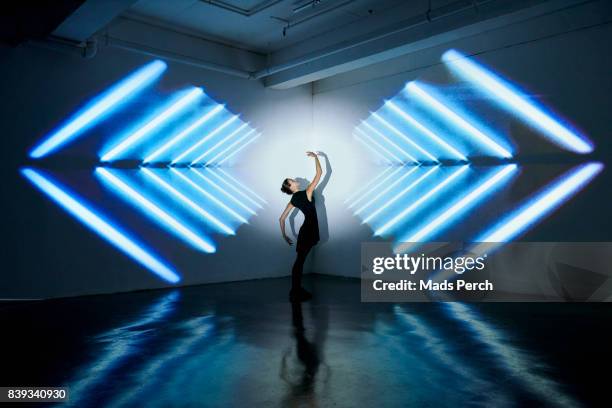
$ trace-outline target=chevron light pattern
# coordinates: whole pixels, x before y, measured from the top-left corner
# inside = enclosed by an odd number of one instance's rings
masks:
[[[467,107],[459,105],[437,86],[418,81],[411,81],[397,94],[355,127],[353,136],[373,154],[384,170],[345,201],[351,211],[373,230],[373,234],[395,242],[394,251],[404,252],[424,242],[438,239],[462,218],[504,189],[521,171],[521,158],[502,129],[495,129]],[[449,70],[477,92],[485,94],[497,110],[521,121],[539,136],[572,154],[589,154],[595,149],[592,142],[541,105],[528,98],[515,86],[472,58],[468,58],[455,49],[443,53],[442,60]],[[587,162],[571,169],[528,198],[516,209],[511,208],[499,213],[498,221],[474,236],[462,239],[477,242],[506,242],[522,235],[583,188],[603,170],[603,163]]]
[[[198,86],[177,91],[155,102],[148,113],[135,115],[129,110],[135,98],[146,91],[167,70],[166,62],[155,60],[138,69],[87,102],[40,141],[28,154],[34,163],[21,169],[21,174],[34,186],[78,221],[133,260],[166,282],[177,283],[181,280],[180,273],[157,253],[153,246],[119,220],[127,208],[132,215],[156,227],[169,237],[174,237],[196,251],[209,254],[216,252],[215,236],[231,236],[266,204],[265,200],[229,172],[239,153],[260,137],[259,132],[222,104],[217,103]],[[45,166],[50,156],[58,155],[84,139],[106,134],[93,164],[93,182],[107,194],[118,199],[122,209],[114,217],[99,204],[81,194],[75,186],[66,185]],[[122,114],[129,119],[121,121]]]

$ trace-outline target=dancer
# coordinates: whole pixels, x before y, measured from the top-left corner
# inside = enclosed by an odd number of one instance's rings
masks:
[[[301,280],[305,259],[311,249],[319,240],[319,229],[317,215],[314,200],[314,191],[321,178],[322,170],[319,160],[316,153],[308,151],[307,156],[315,158],[316,173],[314,178],[305,190],[299,190],[300,186],[296,180],[289,178],[285,179],[282,184],[281,191],[292,196],[285,209],[279,218],[282,236],[289,245],[293,244],[292,240],[286,235],[285,228],[285,221],[291,210],[296,206],[304,215],[305,219],[299,231],[296,247],[297,256],[292,269],[292,273],[291,288],[289,298],[292,302],[309,300],[312,296],[310,293],[301,287]]]

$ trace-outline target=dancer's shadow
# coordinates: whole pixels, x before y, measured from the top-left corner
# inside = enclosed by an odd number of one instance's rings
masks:
[[[325,201],[325,197],[323,192],[329,182],[332,172],[332,168],[328,156],[324,152],[318,151],[318,155],[324,159],[325,173],[323,177],[320,181],[314,192],[315,208],[316,206],[319,228],[320,244],[329,241],[329,233],[328,220]],[[297,233],[295,223],[295,219],[299,211],[296,207],[290,214],[288,218],[292,234],[297,238]],[[300,189],[306,189],[310,182],[307,178],[297,177],[294,179],[299,183]]]
[[[288,349],[284,354],[281,361],[280,376],[288,385],[287,392],[283,400],[282,406],[303,406],[305,402],[307,406],[317,406],[315,387],[316,383],[316,377],[322,363],[324,368],[324,383],[329,379],[329,368],[324,362],[322,352],[328,329],[328,310],[326,305],[311,305],[311,312],[314,323],[314,341],[310,341],[306,335],[301,302],[292,302],[292,316],[293,336],[295,343],[295,356],[298,362],[291,368],[289,358],[292,354],[292,348]]]

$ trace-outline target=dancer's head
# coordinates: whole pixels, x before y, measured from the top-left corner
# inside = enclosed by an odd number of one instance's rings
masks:
[[[299,183],[295,180],[290,178],[286,178],[283,182],[281,187],[281,191],[287,194],[291,195],[298,191],[299,189]]]

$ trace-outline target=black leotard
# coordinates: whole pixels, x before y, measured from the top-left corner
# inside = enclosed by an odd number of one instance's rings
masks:
[[[301,210],[305,218],[303,223],[299,231],[296,247],[296,251],[308,250],[319,241],[319,232],[318,221],[314,199],[314,193],[310,202],[308,199],[306,190],[295,192],[290,200],[291,204]]]

